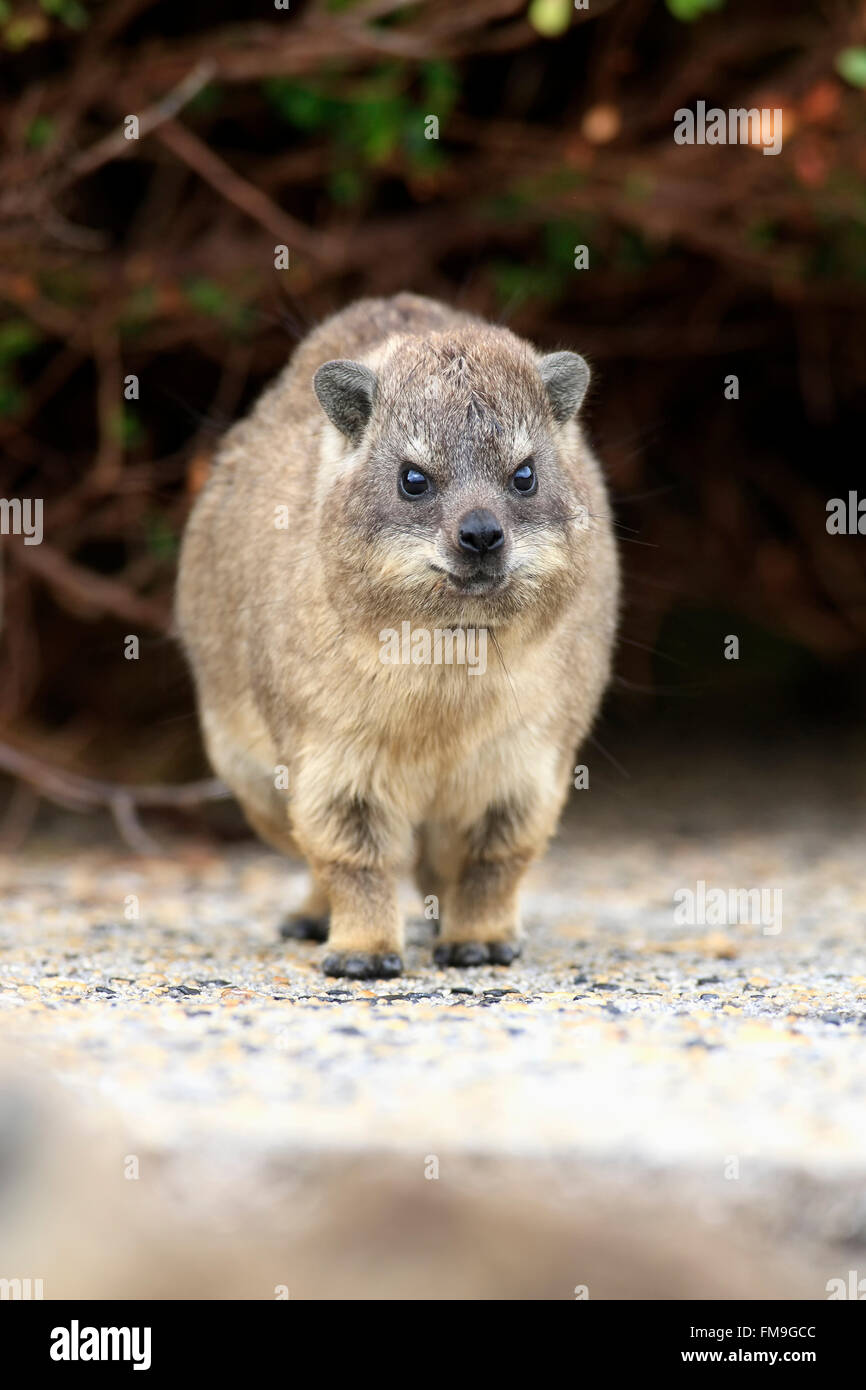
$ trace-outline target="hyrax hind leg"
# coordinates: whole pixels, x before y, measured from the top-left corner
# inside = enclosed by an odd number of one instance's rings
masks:
[[[493,803],[468,827],[430,837],[430,844],[437,844],[437,868],[444,883],[440,942],[434,947],[434,960],[438,965],[475,966],[488,963],[508,965],[520,954],[519,889],[528,866],[542,852],[552,826],[549,810],[542,813],[516,799]]]
[[[224,722],[210,709],[203,712],[203,727],[210,757],[215,768],[234,791],[251,826],[267,844],[291,857],[299,857],[301,852],[291,831],[286,792],[276,790],[274,771],[279,760],[268,729],[253,708],[235,706],[231,725]],[[324,942],[328,937],[329,903],[322,885],[313,878],[305,902],[298,911],[288,915],[280,926],[280,935],[287,939],[307,939]]]
[[[306,899],[298,910],[287,915],[280,927],[280,935],[285,939],[310,940],[324,942],[328,939],[330,915],[330,905],[327,893],[313,875]]]
[[[447,884],[446,878],[438,866],[441,860],[447,861],[451,846],[450,841],[438,825],[427,823],[419,828],[416,840],[416,855],[414,867],[414,877],[417,889],[423,901],[425,918],[432,920],[434,933],[438,935],[441,930],[441,910]]]
[[[279,926],[279,934],[284,939],[309,940],[324,942],[328,937],[330,906],[326,891],[313,873],[305,900],[299,909],[288,914]],[[294,857],[300,856],[301,852],[291,833],[285,805],[278,807],[277,814],[262,814],[261,809],[247,800],[242,802],[246,817],[252,827],[264,841],[280,851]]]

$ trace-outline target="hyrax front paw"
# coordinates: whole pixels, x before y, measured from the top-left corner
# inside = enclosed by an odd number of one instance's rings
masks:
[[[327,941],[329,929],[329,916],[316,917],[300,913],[291,914],[280,924],[279,933],[283,939],[296,939],[323,942]]]
[[[496,941],[487,943],[470,941],[455,943],[441,943],[434,948],[433,957],[435,964],[442,966],[470,967],[490,964],[508,965],[520,955],[520,945],[515,942]]]
[[[382,978],[386,979],[398,976],[403,972],[402,958],[396,953],[381,954],[355,951],[331,953],[325,956],[322,962],[322,970],[325,975],[343,977],[360,980]]]

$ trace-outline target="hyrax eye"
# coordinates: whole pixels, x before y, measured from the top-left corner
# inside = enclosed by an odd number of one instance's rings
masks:
[[[531,460],[526,460],[514,473],[511,481],[515,490],[524,495],[534,493],[537,488],[537,476]]]
[[[427,476],[420,470],[411,466],[407,466],[402,470],[399,480],[399,487],[402,494],[407,497],[414,499],[424,495],[431,490],[431,483]]]

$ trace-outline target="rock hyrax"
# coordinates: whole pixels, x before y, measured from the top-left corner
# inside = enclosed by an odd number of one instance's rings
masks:
[[[305,855],[311,872],[310,897],[283,934],[327,941],[322,965],[327,975],[386,978],[402,972],[403,926],[397,900],[398,874],[411,864],[439,933],[433,956],[440,965],[508,964],[521,950],[517,892],[527,868],[546,846],[572,782],[573,756],[595,715],[608,675],[617,617],[617,562],[604,482],[577,418],[590,376],[585,360],[570,351],[545,355],[509,331],[425,298],[402,295],[356,302],[314,329],[248,416],[229,431],[189,521],[182,549],[177,606],[178,626],[193,669],[204,736],[212,764],[238,797],[252,825],[272,846]]]

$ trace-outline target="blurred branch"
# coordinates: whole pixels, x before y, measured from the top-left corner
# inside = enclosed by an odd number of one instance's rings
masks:
[[[325,232],[314,232],[276,206],[265,193],[236,174],[225,161],[213,153],[201,140],[185,127],[173,121],[163,126],[157,135],[162,143],[204,179],[227,201],[259,224],[291,250],[302,250],[314,261],[329,263],[338,258],[336,243]]]
[[[116,580],[98,574],[71,561],[53,546],[44,542],[36,546],[16,545],[13,552],[18,563],[39,577],[56,591],[60,599],[97,613],[102,612],[161,631],[167,631],[170,626],[170,615],[162,605],[136,595]]]
[[[215,65],[209,59],[202,59],[171,91],[138,115],[138,140],[142,139],[176,116],[207,84],[215,75]],[[122,126],[70,160],[67,172],[53,190],[55,194],[70,183],[91,173],[105,163],[129,155],[134,149],[137,142],[127,137]]]
[[[131,847],[141,853],[152,853],[159,848],[140,824],[136,812],[142,808],[190,809],[209,801],[230,799],[231,792],[216,778],[178,785],[126,785],[82,776],[57,768],[27,752],[0,742],[0,768],[31,789],[33,793],[67,809],[87,811],[103,807],[111,812],[122,836]],[[17,826],[18,817],[26,815],[32,821],[34,808],[27,797],[16,798],[11,809]]]

